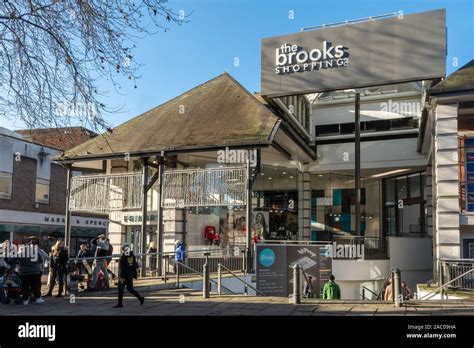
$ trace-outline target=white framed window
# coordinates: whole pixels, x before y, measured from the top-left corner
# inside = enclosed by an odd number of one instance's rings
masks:
[[[12,173],[0,172],[0,199],[11,199],[12,187]]]
[[[50,181],[49,180],[41,179],[38,178],[36,181],[36,198],[35,203],[49,204],[50,185]]]

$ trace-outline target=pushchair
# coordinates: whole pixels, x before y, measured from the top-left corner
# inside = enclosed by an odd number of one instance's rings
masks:
[[[93,277],[92,276],[90,277],[89,278],[87,282],[87,286],[89,290],[103,290],[108,288],[108,284],[106,284],[105,277],[102,271],[99,271],[97,281],[94,287],[93,288],[91,282]]]
[[[76,274],[70,274],[68,275],[67,286],[67,290],[69,294],[76,294],[81,290],[79,289],[84,290],[85,288],[86,277],[84,275]]]
[[[1,291],[4,291],[4,304],[8,304],[12,301],[18,305],[21,301],[21,281],[19,276],[17,272],[12,271],[8,271],[3,277],[3,286]]]
[[[85,276],[80,274],[78,266],[73,262],[69,262],[68,265],[68,274],[66,282],[66,288],[68,293],[71,294],[77,294],[80,290],[84,290],[86,285],[86,278]]]

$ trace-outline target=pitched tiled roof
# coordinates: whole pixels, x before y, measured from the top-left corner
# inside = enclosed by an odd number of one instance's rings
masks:
[[[51,128],[33,129],[17,130],[14,132],[21,134],[24,140],[30,141],[44,146],[64,151],[74,147],[98,135],[94,132],[82,127],[70,127],[68,128]]]
[[[192,89],[177,97],[118,126],[111,131],[91,139],[80,145],[65,152],[64,157],[70,159],[85,157],[95,157],[126,153],[145,153],[194,148],[265,144],[269,144],[272,132],[278,123],[279,119],[263,101],[250,93],[228,74],[225,73]]]
[[[429,90],[431,95],[442,94],[446,93],[461,92],[467,90],[474,89],[474,60],[472,60],[465,65],[454,72],[445,79],[437,84]]]

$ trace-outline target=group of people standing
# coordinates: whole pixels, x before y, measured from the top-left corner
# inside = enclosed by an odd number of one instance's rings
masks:
[[[54,243],[49,254],[39,247],[39,238],[35,236],[27,237],[21,245],[15,246],[8,241],[4,241],[2,246],[7,255],[14,255],[0,258],[0,277],[7,273],[17,273],[19,280],[19,287],[21,287],[21,300],[25,306],[33,300],[37,304],[45,303],[43,297],[52,296],[57,282],[58,286],[57,298],[62,297],[66,292],[67,277],[70,272],[85,274],[90,278],[89,289],[94,289],[102,272],[106,288],[109,283],[109,273],[114,279],[116,275],[107,268],[112,258],[113,248],[106,236],[101,234],[90,242],[95,246],[95,251],[91,254],[86,245],[82,244],[74,262],[71,262],[69,250],[65,246],[63,241],[58,239]],[[119,267],[120,278],[118,283],[119,287],[119,299],[121,290],[126,287],[130,290],[134,289],[130,281],[137,272],[130,272],[130,264],[135,265],[130,258],[136,261],[131,251],[127,251],[127,255],[120,258]],[[41,290],[43,274],[47,263],[48,271],[47,292],[42,296]],[[89,264],[88,258],[93,258],[92,268]],[[14,248],[19,251],[15,254],[11,252]]]

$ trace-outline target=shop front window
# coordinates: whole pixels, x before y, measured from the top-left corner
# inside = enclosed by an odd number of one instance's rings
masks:
[[[298,171],[295,169],[276,166],[263,166],[254,185],[253,191],[254,191],[253,205],[252,209],[255,222],[254,227],[254,232],[264,239],[279,240],[293,240],[298,239],[298,210],[299,206],[298,181]]]
[[[0,243],[1,243],[6,240],[10,240],[10,236],[11,226],[10,224],[0,224]]]
[[[385,235],[393,235],[397,236],[410,235],[425,235],[424,207],[425,205],[423,188],[425,183],[425,177],[424,173],[414,173],[407,175],[385,179],[383,183],[384,206],[384,224],[383,229]]]

